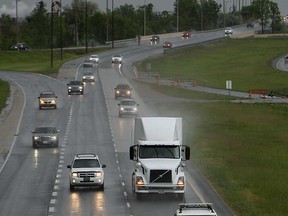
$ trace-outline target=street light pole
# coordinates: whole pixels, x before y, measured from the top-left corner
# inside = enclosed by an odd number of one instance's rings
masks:
[[[108,25],[109,21],[108,23],[109,19],[108,18],[108,0],[106,0],[106,17],[107,15],[106,20],[106,41],[110,40],[109,39],[108,34],[109,36],[109,29]]]
[[[179,32],[179,0],[177,0],[176,4],[177,2],[177,9],[176,7],[177,11],[177,32]]]
[[[86,1],[85,12],[86,14],[85,19],[86,31],[85,36],[86,34],[86,40],[85,38],[86,42],[86,55],[88,52],[88,40],[87,37],[88,39],[87,33],[88,35],[88,26],[87,28],[88,21],[87,23],[88,18],[88,14],[87,11],[88,13],[87,8],[87,0]]]
[[[145,37],[146,33],[146,0],[144,0],[144,22],[143,20],[144,24],[144,30],[143,34]]]
[[[114,0],[112,0],[112,32],[111,37],[112,43],[112,47],[114,50]]]
[[[19,41],[19,34],[18,19],[18,0],[16,0],[16,38],[17,44]]]
[[[62,27],[62,4],[61,0],[60,1],[60,43],[61,57],[61,62],[63,59],[63,42]]]
[[[51,25],[51,30],[50,34],[51,32],[50,39],[50,52],[51,64],[51,68],[53,68],[53,17],[54,19],[53,14],[54,3],[53,0],[51,0],[51,23],[50,21]]]

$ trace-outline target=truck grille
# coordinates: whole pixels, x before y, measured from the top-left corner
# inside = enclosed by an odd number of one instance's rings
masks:
[[[171,170],[151,170],[150,173],[150,183],[172,183],[172,174]]]

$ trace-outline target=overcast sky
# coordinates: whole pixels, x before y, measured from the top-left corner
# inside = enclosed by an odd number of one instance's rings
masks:
[[[151,3],[154,5],[154,11],[158,11],[160,12],[165,10],[169,11],[173,11],[173,5],[176,0],[114,0],[114,8],[124,4],[131,4],[135,7],[143,5],[146,1],[146,4]],[[24,18],[25,16],[30,14],[40,0],[18,0],[18,16]],[[16,11],[16,0],[0,0],[0,17],[4,13],[15,17]],[[282,16],[283,15],[288,15],[288,0],[272,0],[278,4]],[[87,0],[89,1],[97,3],[99,7],[102,11],[106,11],[106,0]],[[239,2],[239,0],[225,0],[227,4],[227,11],[229,11],[229,8],[232,8],[233,2]],[[248,5],[252,0],[242,0],[240,4]],[[62,0],[63,5],[71,4],[72,0]],[[47,5],[51,5],[51,0],[43,0]],[[112,0],[108,0],[109,7],[111,10],[111,4]],[[222,3],[224,0],[216,0],[217,3]]]

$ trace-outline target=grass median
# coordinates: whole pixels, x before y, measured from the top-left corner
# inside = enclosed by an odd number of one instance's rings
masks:
[[[286,211],[288,187],[286,182],[288,178],[286,170],[288,166],[287,156],[288,152],[287,140],[288,120],[288,104],[250,104],[222,102],[209,102],[207,97],[205,103],[162,103],[159,98],[159,104],[152,103],[151,107],[161,116],[181,116],[185,122],[183,128],[185,140],[185,144],[189,144],[191,148],[191,159],[209,180],[228,205],[232,208],[236,215],[242,216],[271,215],[275,216],[286,215]],[[287,94],[287,84],[288,72],[282,72],[272,67],[273,61],[288,51],[288,38],[276,38],[274,39],[260,39],[226,40],[199,46],[179,52],[171,52],[153,59],[148,59],[138,64],[138,70],[145,70],[147,63],[151,64],[152,71],[159,71],[161,78],[196,79],[198,84],[221,88],[225,88],[225,80],[233,80],[233,89],[244,91],[251,89],[266,89]],[[173,87],[159,86],[154,85],[153,88],[169,95],[187,98],[191,98],[191,91],[179,91],[178,95]]]

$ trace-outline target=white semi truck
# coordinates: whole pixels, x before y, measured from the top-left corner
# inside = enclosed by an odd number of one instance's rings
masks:
[[[156,193],[160,194],[169,193],[175,193],[179,195],[179,197],[183,197],[185,190],[185,177],[183,168],[185,165],[183,161],[190,159],[190,147],[182,145],[182,118],[166,117],[140,117],[135,118],[134,133],[134,143],[130,148],[130,160],[135,161],[135,169],[132,175],[132,188],[134,193],[136,193],[137,198],[145,193]]]

